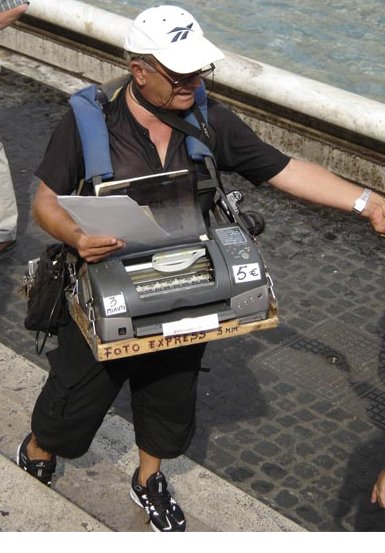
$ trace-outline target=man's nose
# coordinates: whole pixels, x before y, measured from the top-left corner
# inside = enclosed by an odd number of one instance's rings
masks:
[[[201,85],[201,77],[198,75],[193,75],[187,80],[186,81],[186,86],[195,90],[197,88]]]

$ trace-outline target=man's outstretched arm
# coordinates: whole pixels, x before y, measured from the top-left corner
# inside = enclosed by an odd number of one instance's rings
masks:
[[[362,194],[363,188],[335,175],[326,169],[314,163],[300,160],[292,159],[282,171],[270,180],[270,184],[283,191],[297,197],[314,203],[336,208],[346,211],[351,212],[355,202]],[[374,229],[381,234],[385,234],[385,199],[376,192],[372,192],[366,206],[361,215],[368,218]]]

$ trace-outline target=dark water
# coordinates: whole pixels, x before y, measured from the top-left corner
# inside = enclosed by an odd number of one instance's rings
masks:
[[[364,0],[190,0],[175,3],[188,9],[201,24],[207,36],[220,47],[286,70],[330,84],[385,103],[385,1]],[[161,3],[148,0],[82,0],[87,3],[124,15],[132,19],[143,9]]]

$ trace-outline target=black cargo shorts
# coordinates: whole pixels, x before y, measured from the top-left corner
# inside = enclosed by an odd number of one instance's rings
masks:
[[[134,428],[137,446],[149,454],[161,458],[173,458],[183,453],[189,445],[195,429],[195,409],[198,377],[205,344],[195,345],[105,362],[97,362],[76,324],[71,320],[67,325],[59,329],[58,347],[47,354],[51,368],[48,378],[36,402],[32,416],[32,429],[40,446],[47,451],[69,459],[79,457],[87,451],[106,414],[127,379],[130,386]]]

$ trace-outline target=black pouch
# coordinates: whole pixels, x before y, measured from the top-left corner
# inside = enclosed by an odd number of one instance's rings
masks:
[[[24,288],[25,294],[28,300],[27,307],[27,314],[24,321],[25,329],[37,331],[36,342],[36,350],[40,354],[44,346],[47,336],[57,334],[59,326],[69,321],[70,316],[67,308],[65,296],[65,290],[70,281],[67,263],[67,250],[64,244],[58,243],[47,245],[41,255],[40,259],[36,260],[37,266],[36,271],[30,270],[26,275],[24,281]],[[44,337],[42,346],[38,347],[39,332],[44,332]]]

